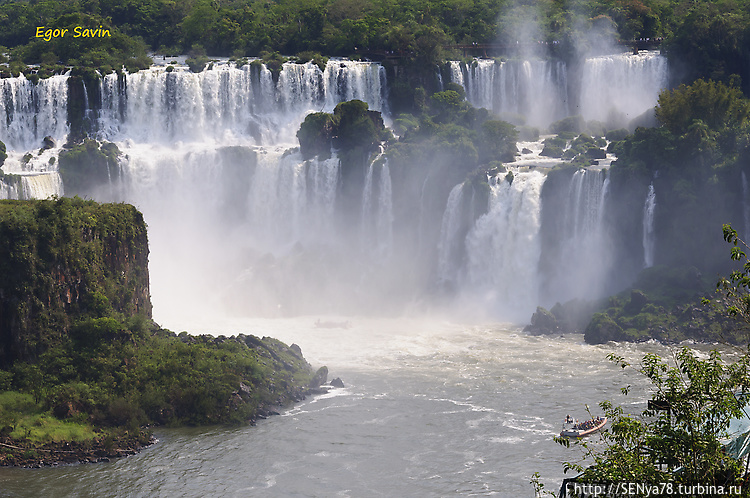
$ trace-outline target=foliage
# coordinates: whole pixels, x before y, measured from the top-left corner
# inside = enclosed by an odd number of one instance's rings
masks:
[[[717,289],[722,297],[724,305],[729,315],[737,318],[750,325],[750,260],[742,247],[748,247],[735,230],[728,223],[723,226],[723,239],[731,244],[731,259],[742,263],[742,268],[732,271],[728,278],[723,276],[717,284]]]
[[[729,363],[722,361],[718,351],[712,351],[707,359],[701,359],[695,351],[686,347],[674,353],[674,366],[657,355],[649,353],[644,357],[638,370],[652,383],[652,399],[667,410],[644,409],[640,416],[625,413],[623,408],[606,401],[599,404],[610,422],[610,428],[601,433],[601,444],[595,445],[577,439],[573,444],[583,449],[582,462],[589,464],[567,463],[564,469],[582,472],[578,479],[582,482],[624,482],[718,485],[739,485],[743,474],[742,464],[725,453],[721,440],[726,436],[730,420],[741,417],[748,401],[747,392],[750,387],[750,357],[744,354],[738,361]],[[610,359],[625,368],[629,366],[621,357],[610,355]],[[570,439],[556,438],[559,443],[570,447]],[[628,394],[630,388],[624,388],[623,393]]]
[[[393,0],[290,0],[283,2],[264,2],[260,0],[234,0],[230,2],[149,0],[114,2],[67,0],[55,2],[30,2],[19,0],[0,3],[0,44],[11,48],[12,58],[29,63],[46,62],[115,69],[125,66],[130,70],[147,65],[146,49],[188,52],[196,42],[204,46],[208,54],[240,57],[267,53],[300,54],[311,52],[340,56],[370,56],[399,55],[426,67],[452,55],[446,47],[454,44],[493,43],[499,41],[511,48],[517,41],[532,47],[543,41],[554,56],[568,58],[612,44],[617,39],[668,37],[670,58],[674,61],[694,61],[689,74],[728,81],[732,74],[746,74],[742,69],[747,59],[747,0],[688,3],[681,0],[644,0],[625,2],[618,0],[555,2],[548,0],[518,4],[497,0],[412,0],[404,3]],[[33,37],[37,27],[69,27],[77,25],[111,30],[112,38],[53,40],[47,42]]]
[[[337,104],[332,114],[320,112],[308,114],[297,133],[302,155],[307,158],[320,154],[330,157],[331,145],[344,152],[359,150],[369,152],[374,145],[391,138],[391,134],[385,127],[380,112],[368,110],[368,103],[358,100],[352,100]]]
[[[141,214],[129,205],[103,205],[79,199],[62,198],[42,201],[0,201],[0,286],[4,291],[0,299],[0,364],[6,366],[16,358],[32,359],[61,340],[72,325],[72,320],[81,316],[99,318],[102,313],[150,314],[148,291],[146,227]]]
[[[4,201],[0,203],[0,310],[0,391],[0,434],[34,441],[91,440],[94,429],[117,427],[137,432],[142,424],[186,424],[243,423],[259,415],[266,406],[284,404],[301,397],[313,374],[297,347],[289,348],[275,339],[240,335],[236,337],[178,336],[151,323],[148,292],[146,227],[142,217],[132,206],[99,204],[74,197],[42,201]]]
[[[110,20],[98,14],[85,13],[86,9],[74,2],[60,2],[55,5],[48,2],[42,2],[33,6],[23,2],[10,2],[0,5],[1,42],[11,47],[11,60],[29,63],[60,63],[71,66],[81,66],[100,69],[104,74],[125,67],[131,72],[149,67],[151,60],[147,55],[147,45],[141,39],[128,36],[119,30]],[[65,35],[47,40],[35,36],[39,27],[44,27],[43,31],[50,29],[69,29]],[[75,28],[95,30],[106,30],[107,36],[75,36]]]
[[[706,139],[691,132],[698,122],[712,133],[720,133],[726,130],[746,126],[750,115],[750,103],[743,95],[739,88],[728,86],[720,82],[699,79],[690,85],[682,85],[678,88],[671,91],[667,90],[660,94],[656,111],[657,119],[672,133],[679,136],[690,132],[691,138]]]
[[[66,190],[66,194],[70,196],[94,191],[102,186],[106,186],[119,179],[120,171],[118,158],[121,153],[114,143],[106,142],[100,143],[91,139],[86,139],[81,143],[59,154],[59,170]]]

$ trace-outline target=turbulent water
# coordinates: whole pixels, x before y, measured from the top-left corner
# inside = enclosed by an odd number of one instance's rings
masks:
[[[69,466],[38,471],[0,468],[0,487],[7,496],[405,496],[491,495],[509,498],[534,496],[528,480],[537,470],[549,489],[557,490],[563,477],[562,462],[579,458],[577,450],[567,450],[552,441],[567,413],[583,419],[588,404],[596,414],[596,403],[607,398],[623,405],[627,411],[640,411],[647,396],[642,379],[605,359],[610,351],[637,361],[644,351],[664,352],[660,345],[588,346],[577,335],[564,338],[532,337],[503,325],[462,325],[436,320],[352,318],[352,329],[315,329],[314,316],[294,319],[230,321],[204,318],[204,322],[185,321],[165,324],[175,329],[228,334],[242,332],[269,335],[300,345],[306,357],[316,365],[328,364],[332,376],[341,377],[347,387],[305,401],[253,427],[157,430],[158,443],[135,456],[103,464]],[[619,387],[633,385],[630,396],[619,395]]]

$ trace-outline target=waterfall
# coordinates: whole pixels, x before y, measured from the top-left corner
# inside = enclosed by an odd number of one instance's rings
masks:
[[[642,52],[636,55],[624,54],[587,58],[584,63],[580,96],[580,112],[586,120],[596,120],[622,126],[655,106],[660,92],[668,85],[668,65],[665,57],[653,52]]]
[[[47,199],[54,196],[63,196],[63,186],[61,178],[57,172],[50,172],[48,173],[16,175],[18,174],[6,175],[0,178],[0,199],[32,200],[33,199]]]
[[[335,156],[326,160],[302,160],[299,153],[284,155],[284,148],[267,148],[258,150],[258,162],[250,186],[248,198],[248,231],[256,242],[269,250],[300,241],[325,241],[333,236],[333,216],[338,180],[339,161]]]
[[[566,189],[563,183],[560,187],[565,192],[558,204],[545,205],[543,209],[551,211],[548,223],[557,224],[555,220],[561,220],[560,226],[545,226],[545,230],[555,234],[553,238],[546,239],[550,249],[545,256],[545,300],[551,303],[577,298],[594,298],[602,293],[607,273],[613,262],[610,257],[610,243],[604,223],[605,206],[609,187],[609,178],[606,170],[578,169],[572,176]]]
[[[537,267],[541,250],[539,237],[540,219],[540,192],[546,176],[537,171],[525,172],[515,172],[511,183],[503,174],[492,178],[489,211],[478,219],[466,237],[466,248],[467,258],[465,280],[463,284],[464,294],[474,296],[473,300],[483,302],[485,307],[507,318],[528,317],[538,301],[539,283]]]
[[[170,71],[157,67],[127,75],[123,93],[116,74],[106,75],[101,81],[102,107],[99,126],[103,137],[112,140],[132,139],[136,141],[165,143],[193,141],[242,142],[250,138],[256,144],[294,143],[299,125],[310,111],[332,111],[337,103],[353,99],[363,100],[374,110],[385,110],[385,71],[379,64],[331,59],[323,72],[312,61],[306,64],[284,63],[276,84],[266,66],[254,64],[239,68],[229,64],[216,65],[213,69],[194,74],[184,67]]]
[[[483,107],[497,114],[519,114],[525,116],[528,124],[536,126],[545,126],[570,114],[581,114],[587,120],[597,120],[624,127],[631,120],[655,106],[660,91],[666,87],[668,80],[668,69],[666,57],[654,52],[642,52],[636,55],[622,54],[587,58],[583,64],[580,76],[581,81],[580,88],[571,87],[566,63],[560,61],[516,60],[497,62],[490,60],[478,59],[467,65],[453,60],[450,64],[451,80],[465,88],[467,101],[477,107]],[[568,104],[568,94],[576,95],[579,105],[577,109]]]
[[[55,196],[61,196],[64,194],[62,181],[58,173],[54,172],[45,174],[27,175],[21,176],[21,190],[22,192],[21,199],[46,199]]]
[[[437,275],[439,283],[454,282],[457,276],[457,270],[460,265],[460,241],[458,238],[460,232],[462,221],[462,208],[464,187],[464,183],[459,183],[450,192],[441,225],[440,237],[438,245],[438,264]]]
[[[567,72],[565,64],[559,61],[517,60],[497,63],[493,60],[477,60],[464,67],[458,62],[451,62],[451,73],[452,81],[462,85],[466,92],[466,98],[473,106],[485,108],[497,114],[518,114],[526,116],[529,124],[536,125],[544,125],[568,115],[567,94]]]
[[[361,232],[362,249],[367,253],[373,254],[381,261],[387,260],[391,256],[393,248],[393,218],[391,177],[387,159],[381,157],[383,152],[381,148],[381,154],[368,165],[363,190],[360,228]],[[374,178],[377,174],[377,184]]]
[[[654,266],[655,244],[656,240],[654,226],[654,214],[656,206],[656,197],[653,182],[649,186],[644,205],[643,212],[643,239],[644,261],[644,268],[648,268]]]
[[[68,75],[59,75],[40,80],[35,84],[28,80],[22,74],[17,77],[0,79],[0,138],[6,145],[8,150],[25,151],[41,148],[43,137],[50,136],[58,142],[63,142],[68,132],[67,115]]]
[[[741,173],[742,186],[743,200],[743,207],[744,229],[743,239],[747,240],[750,236],[750,188],[746,175],[743,170]]]

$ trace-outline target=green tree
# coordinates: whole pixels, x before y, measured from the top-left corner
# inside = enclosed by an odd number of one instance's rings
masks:
[[[697,120],[702,121],[708,129],[721,130],[745,125],[750,117],[750,102],[744,96],[739,88],[711,80],[707,81],[700,79],[689,85],[683,85],[672,91],[666,90],[660,94],[656,111],[657,118],[668,130],[676,135],[682,135],[689,132]]]

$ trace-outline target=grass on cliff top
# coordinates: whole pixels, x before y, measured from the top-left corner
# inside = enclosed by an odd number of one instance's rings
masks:
[[[19,420],[15,428],[9,435],[15,439],[21,439],[26,438],[35,443],[58,442],[66,441],[75,442],[90,441],[96,438],[96,434],[89,424],[78,423],[67,420],[65,421],[58,419],[49,414],[43,413],[24,417]]]
[[[0,392],[0,420],[5,431],[9,431],[8,435],[15,439],[27,439],[35,443],[70,441],[80,442],[92,440],[97,436],[90,424],[69,420],[60,420],[43,410],[39,404],[35,402],[32,395],[12,391]]]

